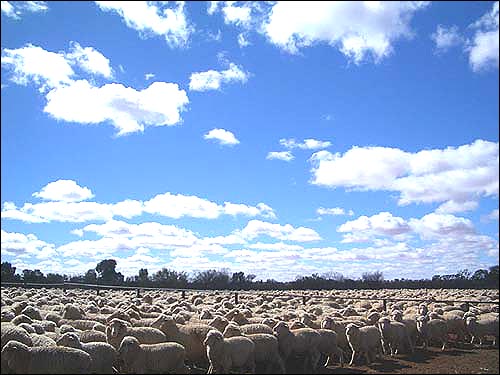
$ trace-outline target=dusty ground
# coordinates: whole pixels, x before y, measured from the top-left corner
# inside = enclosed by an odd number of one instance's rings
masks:
[[[475,348],[455,348],[447,349],[443,354],[438,347],[431,347],[428,351],[417,347],[413,356],[400,355],[392,358],[386,355],[382,361],[373,362],[370,366],[357,366],[340,368],[338,367],[330,367],[321,371],[322,374],[431,374],[435,373],[442,374],[499,374],[499,352],[498,348],[485,348],[481,349]]]

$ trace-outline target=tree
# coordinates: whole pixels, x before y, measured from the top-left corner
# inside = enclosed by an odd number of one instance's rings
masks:
[[[89,284],[96,284],[97,282],[97,274],[95,269],[89,269],[85,274],[83,280],[84,278],[84,283]]]
[[[23,274],[23,281],[29,283],[42,283],[46,281],[45,277],[42,272],[38,269],[33,270],[35,271],[28,269],[22,270]]]
[[[137,279],[137,281],[143,284],[147,284],[149,282],[149,278],[148,271],[147,269],[141,268],[139,271]]]
[[[383,273],[377,270],[378,271],[372,272],[365,272],[362,274],[362,278],[363,282],[370,283],[380,283],[384,281],[384,278]]]
[[[100,282],[104,284],[110,284],[114,285],[118,284],[122,284],[124,280],[124,276],[120,273],[117,273],[115,269],[117,264],[115,259],[105,259],[97,264],[96,269],[99,275],[97,279]]]
[[[54,273],[48,273],[46,276],[46,282],[49,283],[63,283],[65,280],[65,276],[63,275],[58,274]]]
[[[16,270],[16,267],[14,267],[8,262],[2,262],[1,265],[1,281],[6,282],[19,282],[20,280],[20,276],[15,274]]]
[[[156,285],[161,287],[178,288],[186,288],[188,285],[188,277],[187,273],[183,272],[178,272],[174,270],[170,270],[166,268],[162,268],[162,269],[158,271],[152,275],[152,280]]]

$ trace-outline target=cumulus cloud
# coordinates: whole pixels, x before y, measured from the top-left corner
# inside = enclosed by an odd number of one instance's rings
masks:
[[[264,33],[272,43],[291,53],[296,53],[303,47],[307,47],[320,42],[324,42],[336,47],[346,56],[357,64],[363,61],[367,55],[372,55],[375,61],[379,61],[390,54],[393,49],[393,44],[399,39],[412,37],[410,23],[413,16],[417,11],[426,7],[428,2],[289,2],[277,2],[272,8],[268,16],[268,20],[262,27]]]
[[[221,71],[210,70],[203,72],[192,73],[190,77],[189,89],[193,91],[198,91],[219,90],[222,84],[239,82],[246,83],[249,77],[249,73],[242,70],[242,68],[233,63],[229,63],[229,69]]]
[[[252,217],[260,216],[273,219],[277,217],[271,207],[261,202],[254,206],[239,203],[225,202],[221,204],[195,196],[167,193],[159,194],[148,200],[143,201],[127,199],[116,203],[103,203],[86,201],[94,196],[90,189],[79,186],[74,180],[58,180],[47,185],[39,192],[34,193],[33,196],[50,201],[39,203],[27,203],[18,208],[13,202],[4,202],[1,214],[2,218],[34,223],[57,221],[64,222],[107,221],[117,216],[128,218],[139,216],[145,213],[154,214],[176,219],[183,217],[189,217],[211,219],[215,219],[223,215],[242,215]]]
[[[330,152],[323,150],[313,154],[310,160],[313,165],[311,183],[331,188],[340,187],[362,190],[380,190],[395,191],[400,193],[398,204],[403,205],[416,202],[439,202],[452,201],[461,203],[474,200],[481,196],[498,196],[499,164],[498,143],[481,140],[477,140],[470,144],[443,149],[425,150],[414,153],[406,152],[396,148],[380,147],[354,147],[343,154]]]
[[[343,208],[338,207],[330,208],[325,208],[321,207],[316,210],[318,215],[331,215],[335,216],[342,215],[346,215],[353,216],[354,212],[350,209],[347,213]]]
[[[209,131],[209,132],[204,135],[204,139],[210,140],[211,139],[218,141],[220,145],[227,145],[232,146],[240,143],[238,139],[237,140],[233,133],[227,130],[223,129],[218,129],[216,128]]]
[[[452,47],[462,44],[464,41],[458,30],[458,27],[454,25],[450,27],[443,26],[438,24],[436,31],[431,35],[431,39],[435,42],[437,52],[442,52],[446,51]]]
[[[284,225],[265,222],[258,220],[252,220],[240,231],[234,232],[246,239],[253,239],[263,235],[278,239],[282,241],[304,242],[321,240],[321,238],[317,232],[310,228],[302,227],[295,228],[289,224]]]
[[[252,43],[250,43],[245,35],[246,34],[240,33],[238,36],[237,40],[240,47],[242,48],[250,45]]]
[[[294,158],[293,154],[289,151],[276,152],[272,151],[274,152],[269,152],[266,157],[266,159],[271,160],[275,159],[280,160],[286,161],[288,162],[294,159]]]
[[[85,79],[77,79],[71,65],[77,65],[88,73],[101,75],[108,78],[112,76],[112,70],[106,57],[92,47],[82,47],[73,41],[70,53],[54,53],[30,44],[15,50],[4,49],[2,53],[2,66],[12,68],[12,81],[24,85],[32,82],[39,86],[41,91],[46,93],[47,103],[43,110],[57,120],[86,124],[97,124],[108,122],[116,128],[118,136],[142,131],[149,126],[172,126],[181,122],[181,112],[184,111],[189,101],[185,91],[180,89],[176,83],[154,82],[142,91],[116,83],[110,83],[98,86]]]
[[[474,72],[482,71],[491,68],[498,68],[499,64],[499,3],[495,2],[491,10],[484,15],[471,26],[477,30],[472,40],[467,47],[467,51],[469,52],[469,62]]]
[[[47,3],[44,1],[1,1],[1,9],[2,13],[11,18],[16,19],[20,19],[20,16],[27,12],[38,13],[47,11],[48,9]]]
[[[35,257],[39,259],[47,259],[55,254],[55,245],[53,244],[47,243],[37,238],[37,236],[33,234],[26,235],[21,233],[9,232],[1,230],[1,248],[2,256],[6,256],[6,255],[18,257],[22,257],[25,255],[31,257]]]
[[[314,139],[305,139],[302,143],[298,143],[295,139],[291,138],[289,139],[280,139],[279,143],[283,146],[288,149],[293,149],[297,148],[305,150],[316,150],[326,148],[331,146],[331,142],[327,141],[321,141]]]
[[[118,136],[140,131],[141,133],[148,126],[170,126],[178,124],[181,120],[180,114],[185,108],[189,101],[185,91],[180,89],[177,84],[164,82],[154,82],[147,88],[139,90],[119,84],[113,83],[97,87],[85,80],[78,80],[70,84],[53,89],[47,95],[47,104],[43,110],[58,120],[87,124],[97,124],[109,121],[118,131]]]
[[[184,2],[176,2],[173,6],[166,2],[160,2],[156,3],[139,1],[97,1],[96,3],[102,11],[117,13],[123,20],[128,27],[137,30],[141,36],[147,36],[152,35],[163,36],[170,47],[181,47],[187,45],[189,37],[195,29],[188,23],[184,8]]]
[[[474,201],[456,202],[452,200],[446,202],[441,205],[436,209],[436,213],[440,214],[453,213],[471,211],[475,210],[478,206],[478,202]]]
[[[86,187],[82,187],[78,185],[75,181],[71,180],[58,180],[48,184],[42,188],[40,192],[36,192],[31,195],[46,200],[54,201],[77,202],[84,200],[87,200],[94,197],[94,196],[90,189]]]
[[[411,227],[403,218],[394,216],[388,212],[382,212],[371,217],[365,216],[361,216],[355,220],[349,221],[341,225],[337,230],[339,233],[348,233],[342,242],[365,242],[364,239],[370,239],[375,236],[394,236],[406,234],[411,231]]]

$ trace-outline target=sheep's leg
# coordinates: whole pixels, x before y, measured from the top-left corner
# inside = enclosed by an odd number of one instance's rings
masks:
[[[446,347],[446,340],[443,340],[443,344],[441,350],[442,351],[444,351]]]
[[[470,342],[470,344],[474,344],[473,343],[475,339],[475,336],[473,334]]]
[[[334,355],[331,354],[327,355],[327,357],[326,361],[323,366],[326,367],[330,366],[332,363],[330,362],[333,362],[333,356]]]
[[[278,357],[277,363],[279,368],[280,374],[285,374],[286,372],[285,366],[284,362],[281,357]]]
[[[367,364],[368,365],[370,365],[371,361],[370,358],[369,351],[365,351],[365,356]]]
[[[349,366],[352,366],[353,364],[356,352],[354,349],[352,352],[351,360],[349,364]]]
[[[317,371],[318,365],[321,355],[322,354],[318,351],[316,350],[312,352],[310,356],[311,364],[311,368],[313,373],[315,373]]]

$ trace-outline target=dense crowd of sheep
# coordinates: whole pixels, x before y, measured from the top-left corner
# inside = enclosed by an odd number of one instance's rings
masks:
[[[147,291],[141,298],[131,291],[104,291],[80,290],[1,288],[1,373],[66,373],[188,373],[202,369],[209,373],[249,372],[270,373],[286,373],[291,361],[300,360],[306,373],[316,373],[321,366],[343,365],[349,359],[349,365],[366,364],[383,359],[384,355],[412,354],[417,346],[439,345],[443,351],[454,342],[477,343],[481,345],[497,345],[499,333],[498,290],[381,290],[309,291],[310,298],[306,301],[287,292],[240,292],[237,305],[231,293],[220,291],[192,292],[185,298],[173,291]],[[489,300],[491,304],[437,303],[437,300]],[[405,301],[382,303],[383,298],[406,298],[428,301],[424,303]],[[371,300],[360,300],[356,298],[375,298]]]

